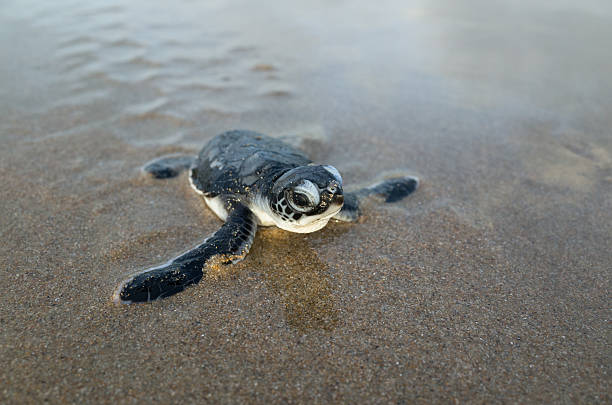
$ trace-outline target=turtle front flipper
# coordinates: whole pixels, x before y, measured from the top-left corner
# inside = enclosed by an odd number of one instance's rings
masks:
[[[231,208],[230,214],[222,227],[198,246],[163,265],[148,269],[131,277],[120,284],[113,296],[113,300],[118,303],[148,302],[173,295],[183,290],[188,286],[199,282],[203,277],[206,264],[213,259],[223,264],[235,263],[243,259],[248,252],[253,242],[257,227],[257,223],[254,215],[248,208],[236,202]]]
[[[361,214],[360,207],[360,203],[365,199],[371,196],[376,196],[383,199],[388,203],[397,202],[409,195],[417,189],[419,181],[416,177],[407,176],[405,177],[391,178],[375,184],[371,186],[363,188],[354,192],[349,192],[344,194],[344,204],[342,208],[333,218],[341,221],[352,222],[357,220]]]
[[[195,160],[195,156],[176,155],[174,156],[169,156],[158,158],[148,163],[143,167],[143,171],[150,174],[155,178],[160,179],[172,178],[178,176],[182,171],[191,168]]]

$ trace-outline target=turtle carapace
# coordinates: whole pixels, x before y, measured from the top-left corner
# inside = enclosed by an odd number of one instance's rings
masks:
[[[350,193],[344,193],[341,175],[334,166],[313,164],[302,152],[277,139],[253,131],[235,130],[215,136],[200,152],[197,158],[183,156],[158,159],[145,166],[144,170],[157,178],[176,177],[183,169],[190,169],[189,180],[193,188],[224,223],[222,227],[196,247],[163,265],[145,270],[123,281],[116,290],[113,298],[117,303],[146,302],[172,295],[199,281],[203,277],[207,263],[214,259],[216,263],[230,264],[242,260],[250,249],[258,226],[275,226],[291,232],[308,233],[322,229],[332,218],[344,221],[355,221],[360,215],[359,202],[370,195],[378,195],[388,202],[400,200],[418,188],[418,180],[414,177],[396,177]]]

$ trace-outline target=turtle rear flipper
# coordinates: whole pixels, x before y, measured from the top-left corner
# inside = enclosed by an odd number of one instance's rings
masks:
[[[160,179],[172,178],[177,176],[184,170],[191,168],[195,160],[194,156],[177,155],[173,156],[167,156],[156,159],[146,164],[142,170],[150,174],[155,178]]]
[[[365,190],[365,196],[374,195],[384,199],[386,203],[390,203],[399,201],[413,192],[417,189],[419,182],[416,177],[405,177],[391,178],[366,188]]]
[[[360,203],[369,196],[376,196],[385,200],[385,202],[390,203],[399,201],[415,191],[418,187],[419,181],[416,177],[407,176],[401,177],[391,178],[367,187],[361,189],[354,192],[345,193],[344,198],[344,204],[342,208],[333,218],[341,221],[352,222],[357,220],[361,214],[360,207]]]
[[[225,223],[220,229],[198,246],[172,260],[167,264],[146,270],[131,277],[120,284],[113,297],[114,302],[123,303],[148,302],[173,295],[183,290],[188,286],[199,282],[203,276],[206,264],[213,258],[224,264],[236,263],[244,258],[248,252],[253,242],[257,227],[257,222],[252,212],[242,204],[235,203]]]

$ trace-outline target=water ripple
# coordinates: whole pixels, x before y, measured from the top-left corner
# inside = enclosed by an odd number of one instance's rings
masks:
[[[145,7],[114,1],[81,3],[64,0],[62,8],[32,2],[29,12],[15,7],[14,14],[25,20],[31,20],[56,36],[53,66],[60,76],[64,91],[54,102],[54,106],[80,106],[84,109],[102,104],[116,128],[113,132],[121,139],[134,145],[166,144],[170,139],[184,139],[173,135],[195,122],[216,127],[235,122],[236,118],[248,114],[253,117],[264,105],[295,97],[297,90],[284,80],[282,62],[266,56],[262,49],[254,45],[250,35],[237,28],[240,24],[202,23],[202,15],[216,12],[220,4],[195,5],[169,10],[159,3]],[[157,130],[151,130],[154,125],[160,126]]]

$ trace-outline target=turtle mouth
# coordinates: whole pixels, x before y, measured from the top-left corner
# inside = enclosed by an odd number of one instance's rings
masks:
[[[317,208],[312,212],[308,215],[320,215],[329,212],[334,211],[339,211],[342,207],[344,203],[344,196],[341,189],[337,189],[333,193],[328,190],[323,191],[321,194],[321,200]],[[336,205],[338,208],[336,210]]]
[[[334,198],[330,202],[326,211],[323,215],[321,219],[328,220],[338,213],[342,208],[344,203],[344,196],[340,194],[341,195],[334,196]]]

